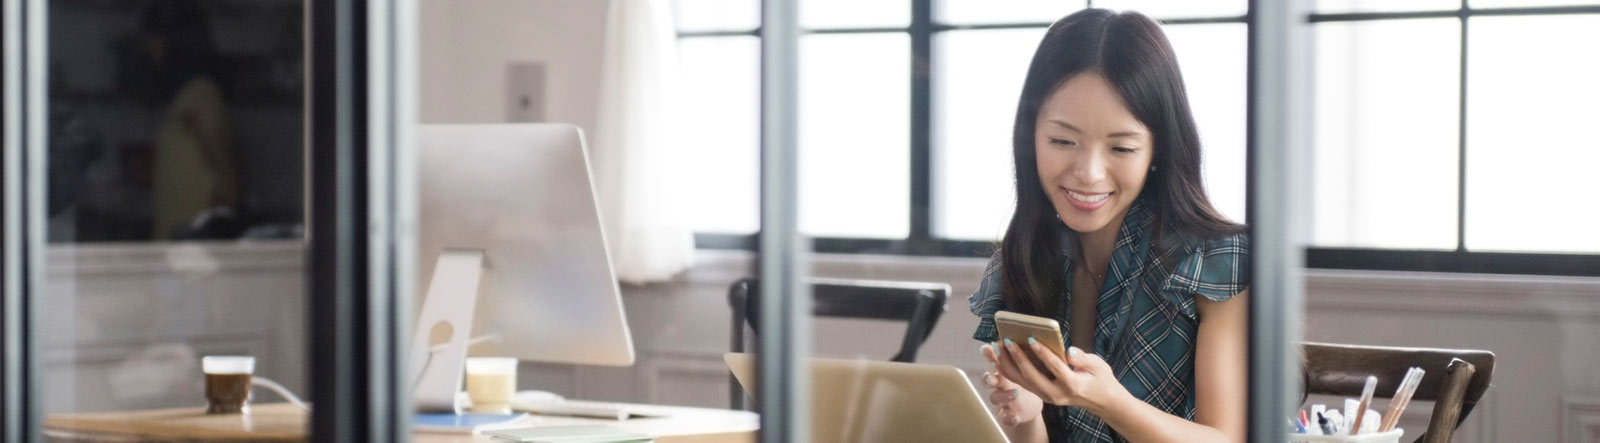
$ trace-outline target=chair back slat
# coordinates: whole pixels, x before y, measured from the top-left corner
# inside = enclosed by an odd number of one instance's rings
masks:
[[[947,300],[951,291],[949,284],[938,283],[831,279],[815,278],[809,280],[813,295],[813,315],[818,317],[860,319],[894,320],[907,322],[907,328],[901,343],[891,361],[914,362],[918,350],[930,335],[939,318],[947,309]],[[745,327],[755,334],[760,334],[760,306],[759,281],[754,278],[743,278],[730,285],[728,300],[731,312],[730,325],[730,351],[743,352],[745,348]],[[743,394],[736,381],[730,378],[730,406],[740,410],[744,403]]]
[[[1427,371],[1413,396],[1413,400],[1436,401],[1435,409],[1427,430],[1418,441],[1433,441],[1430,436],[1442,436],[1447,442],[1450,434],[1468,414],[1489,387],[1493,372],[1495,356],[1490,351],[1353,345],[1321,343],[1305,343],[1303,347],[1307,374],[1306,393],[1353,397],[1360,396],[1367,376],[1378,376],[1375,396],[1382,398],[1392,397],[1409,367],[1419,367]]]

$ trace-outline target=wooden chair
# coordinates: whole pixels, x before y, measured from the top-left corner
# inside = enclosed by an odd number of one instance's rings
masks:
[[[946,302],[951,291],[949,284],[938,283],[832,279],[810,279],[813,296],[813,316],[824,317],[893,320],[907,321],[907,327],[898,351],[890,360],[898,362],[914,362],[919,348],[931,333],[938,319],[948,307]],[[754,278],[743,278],[732,284],[729,291],[729,304],[731,313],[730,348],[731,352],[743,352],[746,348],[745,326],[759,335],[760,302],[759,281]],[[743,409],[745,397],[737,380],[730,376],[730,406],[734,409]]]
[[[1489,387],[1494,367],[1494,354],[1488,351],[1369,346],[1304,342],[1304,352],[1307,374],[1307,393],[1359,398],[1367,376],[1378,376],[1376,397],[1391,398],[1408,368],[1420,367],[1426,372],[1412,399],[1436,402],[1426,430],[1416,441],[1429,443],[1448,442],[1461,419],[1468,415]],[[1372,410],[1383,411],[1380,406]]]

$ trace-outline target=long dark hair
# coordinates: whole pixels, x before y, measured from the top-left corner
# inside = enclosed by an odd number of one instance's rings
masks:
[[[198,0],[159,0],[147,4],[140,18],[140,32],[147,37],[159,38],[165,48],[166,53],[162,61],[150,61],[152,92],[157,100],[169,100],[190,80],[196,77],[214,75],[214,65],[218,64],[217,50],[213,41],[207,15]]]
[[[1019,100],[1014,128],[1013,147],[1017,203],[999,250],[1003,273],[1002,292],[1009,309],[1046,316],[1046,301],[1065,291],[1064,248],[1074,235],[1057,219],[1054,207],[1041,186],[1035,158],[1035,134],[1040,107],[1049,95],[1073,76],[1086,72],[1098,72],[1113,86],[1133,115],[1151,131],[1154,147],[1152,164],[1157,169],[1148,174],[1139,198],[1147,200],[1153,215],[1156,239],[1204,238],[1241,232],[1244,228],[1223,218],[1208,200],[1201,178],[1201,146],[1174,51],[1157,23],[1138,12],[1115,12],[1103,9],[1085,9],[1060,19],[1050,27],[1032,58]]]

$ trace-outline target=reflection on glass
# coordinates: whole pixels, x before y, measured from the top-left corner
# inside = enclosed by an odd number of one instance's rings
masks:
[[[301,210],[301,142],[299,50],[297,2],[262,3],[218,2],[208,8],[178,7],[186,2],[127,2],[112,6],[86,1],[51,2],[51,45],[49,225],[51,243],[194,239],[299,237]],[[267,17],[249,17],[265,10]]]
[[[1593,80],[1600,77],[1600,60],[1592,55],[1592,42],[1600,41],[1600,17],[1589,15],[1534,17],[1475,17],[1469,26],[1467,155],[1466,248],[1477,250],[1600,253],[1600,236],[1593,233],[1594,220],[1600,219],[1600,206],[1577,202],[1591,200],[1591,190],[1600,189],[1593,167],[1600,162],[1600,150],[1595,149],[1589,129],[1600,117],[1594,105],[1600,101],[1600,87]]]
[[[1451,19],[1325,23],[1316,24],[1315,167],[1313,242],[1318,246],[1454,249],[1457,238],[1459,20]]]
[[[839,34],[802,36],[800,62],[800,224],[802,231],[811,236],[901,238],[909,231],[909,79],[909,38],[904,34]]]
[[[998,2],[982,0],[935,0],[935,20],[941,23],[966,25],[973,24],[1017,23],[1048,23],[1085,6],[1085,1],[1035,0],[1011,0]]]
[[[1043,34],[1043,29],[1013,30],[953,31],[937,34],[934,43],[938,70],[933,77],[933,154],[932,230],[936,237],[990,241],[998,240],[1003,233],[1014,203],[1010,155],[1016,100],[1035,46]]]
[[[1107,8],[1115,10],[1135,10],[1157,19],[1168,18],[1238,16],[1245,14],[1247,7],[1247,0],[1211,0],[1203,1],[1181,0],[1095,0],[1092,5],[1097,8]]]
[[[1242,440],[1246,418],[1246,325],[1250,254],[1244,226],[1230,221],[1214,207],[1202,179],[1203,141],[1176,54],[1170,51],[1161,27],[1148,18],[1096,9],[1077,12],[1057,23],[1038,45],[1043,56],[1032,60],[1020,93],[1016,131],[1025,136],[1009,154],[1013,162],[1016,205],[1005,234],[968,303],[977,321],[971,337],[982,342],[989,369],[981,378],[982,392],[999,402],[995,417],[1012,441],[1074,440],[1091,441],[1145,440],[1159,433],[1192,435],[1203,441]],[[1186,84],[1242,94],[1242,71],[1242,27],[1191,28],[1169,36],[1189,40],[1191,55],[1223,66]],[[1233,100],[1233,109],[1217,103],[1208,112],[1239,114],[1241,106]],[[1220,128],[1209,136],[1225,140],[1239,128]],[[1203,52],[1199,47],[1208,44],[1238,47]],[[1242,164],[1231,170],[1242,175]]]
[[[127,414],[154,409],[179,408],[169,416],[213,423],[238,423],[238,400],[251,386],[276,380],[293,393],[305,395],[302,220],[303,204],[303,4],[300,0],[134,1],[65,0],[48,2],[48,119],[46,189],[49,246],[40,265],[47,279],[32,299],[40,309],[41,394],[46,431],[57,437],[124,441],[136,427],[172,422]],[[300,411],[277,395],[257,391],[247,408],[255,413]],[[253,364],[220,370],[202,363],[204,356],[240,356]],[[260,425],[258,432],[304,432],[302,425]],[[209,392],[219,409],[230,413],[203,419]],[[68,420],[85,411],[113,413],[76,421]]]
[[[684,134],[692,134],[692,141],[684,144],[690,164],[696,165],[697,173],[684,175],[689,182],[692,225],[697,232],[744,234],[754,233],[759,227],[759,43],[757,37],[705,37],[679,39],[680,63],[684,90],[682,96],[693,98],[684,102]]]
[[[833,28],[904,27],[910,24],[910,0],[876,0],[870,1],[848,0],[809,0],[798,3],[801,27],[810,29]]]

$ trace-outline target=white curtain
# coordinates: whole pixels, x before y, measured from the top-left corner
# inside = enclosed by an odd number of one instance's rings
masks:
[[[679,88],[676,38],[670,0],[611,0],[609,6],[598,120],[591,136],[601,208],[614,266],[621,281],[637,284],[666,280],[693,265],[693,234],[685,213],[688,196],[682,183],[686,165],[679,161],[685,139],[676,120]]]

